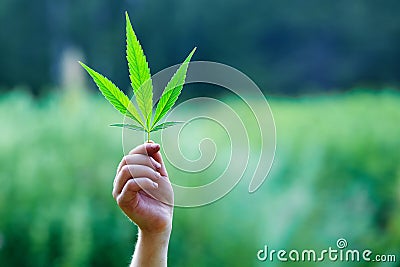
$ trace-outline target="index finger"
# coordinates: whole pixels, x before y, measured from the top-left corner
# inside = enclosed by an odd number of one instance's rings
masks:
[[[161,165],[161,167],[159,171],[159,173],[163,176],[168,176],[165,166],[163,162],[163,161],[160,151],[158,151],[152,155],[152,158],[156,161]]]

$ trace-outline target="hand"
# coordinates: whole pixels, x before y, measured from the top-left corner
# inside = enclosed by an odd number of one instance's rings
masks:
[[[119,206],[123,211],[140,229],[142,235],[150,236],[154,235],[165,234],[169,237],[172,226],[173,204],[173,192],[160,152],[160,144],[146,143],[136,147],[125,156],[119,164],[114,182],[114,186],[112,194]]]

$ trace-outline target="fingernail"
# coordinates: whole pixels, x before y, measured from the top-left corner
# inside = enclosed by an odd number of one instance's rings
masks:
[[[161,177],[161,175],[157,172],[155,172],[155,174],[156,178],[160,179]]]
[[[154,188],[158,188],[158,184],[154,182],[153,181],[153,186]]]
[[[150,156],[150,160],[152,164],[156,169],[160,169],[161,168],[161,164],[159,163],[151,157]]]

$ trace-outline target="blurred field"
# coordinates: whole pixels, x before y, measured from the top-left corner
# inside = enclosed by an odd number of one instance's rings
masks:
[[[335,245],[338,238],[346,238],[351,248],[370,249],[375,253],[397,254],[397,263],[386,263],[384,266],[399,266],[400,226],[400,94],[394,91],[375,93],[360,91],[347,94],[293,99],[274,98],[270,100],[277,127],[277,152],[271,174],[261,188],[254,194],[247,194],[248,179],[244,179],[230,194],[213,204],[201,208],[189,209],[176,208],[174,218],[174,228],[170,247],[169,266],[286,266],[290,263],[268,262],[257,262],[256,252],[266,244],[274,249],[324,249]],[[100,97],[57,94],[35,101],[26,93],[15,91],[0,97],[0,266],[127,266],[134,245],[136,230],[117,208],[111,196],[111,188],[116,166],[122,156],[121,130],[108,128],[107,124],[121,121],[121,117]],[[348,266],[352,263],[292,263],[295,266]],[[359,263],[355,266],[383,266],[377,263]],[[170,176],[179,175],[171,169]]]

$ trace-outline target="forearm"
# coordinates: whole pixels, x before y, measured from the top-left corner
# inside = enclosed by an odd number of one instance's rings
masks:
[[[167,259],[168,247],[171,230],[168,230],[162,233],[156,234],[151,234],[143,232],[139,230],[138,240],[135,249],[130,267],[167,267]]]

